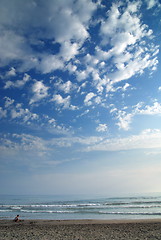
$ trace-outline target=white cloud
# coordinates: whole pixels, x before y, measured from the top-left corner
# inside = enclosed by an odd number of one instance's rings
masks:
[[[68,94],[72,92],[73,90],[77,89],[77,85],[68,80],[68,81],[63,83],[63,82],[64,81],[60,80],[58,81],[53,85],[56,87],[60,90],[67,94],[68,92]]]
[[[48,120],[49,124],[55,125],[56,121],[56,120],[52,118],[53,119],[50,119]]]
[[[11,69],[6,73],[6,76],[16,76],[16,69],[13,67],[9,68]]]
[[[53,25],[52,28],[53,32],[51,33],[54,34],[55,40],[56,41],[62,43],[65,41],[69,41],[70,39],[74,39],[78,42],[84,41],[88,36],[88,32],[87,32],[85,27],[83,23],[82,23],[84,19],[83,18],[81,19],[79,18],[79,10],[78,9],[77,16],[75,12],[77,3],[79,3],[79,0],[76,4],[76,5],[71,0],[70,3],[69,3],[63,0],[63,1],[60,2],[56,4],[53,4],[52,8],[53,12],[52,16],[52,21],[51,21]],[[93,12],[89,13],[89,18],[90,16],[90,15]],[[85,3],[84,1],[84,3],[83,6]]]
[[[0,50],[1,66],[4,66],[15,60],[19,61],[20,69],[30,69],[35,68],[42,71],[44,74],[63,67],[64,65],[63,59],[67,61],[74,57],[78,52],[78,50],[82,45],[89,35],[87,29],[92,15],[97,6],[98,5],[89,0],[83,1],[85,0],[77,1],[71,0],[67,1],[63,0],[59,1],[53,0],[34,2],[32,0],[26,1],[23,4],[14,0],[11,2],[7,0],[3,2],[0,11],[0,30],[1,28],[0,41],[1,48]],[[44,40],[54,40],[53,45],[53,51],[54,49],[54,43],[60,43],[60,49],[59,56],[61,60],[54,55],[39,53],[34,49],[34,45],[41,46],[45,44]]]
[[[25,108],[23,103],[16,103],[16,100],[12,99],[8,97],[4,97],[4,108],[0,107],[0,118],[5,118],[9,117],[10,122],[15,124],[15,123],[22,126],[33,126],[37,128],[37,129],[41,128],[41,130],[49,132],[51,134],[55,134],[60,135],[58,134],[65,135],[72,134],[73,132],[72,127],[70,126],[66,126],[62,124],[57,123],[56,119],[53,118],[45,114],[39,114],[39,116],[36,112],[32,112],[29,108]],[[69,107],[70,110],[75,110],[79,109],[75,106],[71,105]]]
[[[12,120],[21,119],[19,123],[19,121],[16,122],[20,124],[25,123],[29,125],[30,123],[34,121],[35,122],[39,121],[40,119],[38,114],[31,112],[28,108],[24,108],[22,103],[16,103],[16,101],[15,100],[8,97],[4,97],[4,103],[5,111],[7,114],[7,115],[11,117],[10,120]],[[42,119],[43,121],[43,118]]]
[[[138,1],[136,2],[129,2],[127,7],[127,11],[131,13],[133,13],[137,12],[138,9],[140,5],[140,2]]]
[[[48,147],[46,146],[45,146],[44,142],[41,138],[27,134],[13,134],[4,137],[0,139],[1,145],[1,151],[6,152],[7,155],[7,152],[12,154],[13,158],[13,160],[15,156],[19,154],[21,155],[23,152],[23,156],[24,156],[27,163],[29,164],[31,158],[33,162],[32,156],[33,157],[34,156],[36,160],[38,156],[39,157],[42,157],[45,153],[47,154]]]
[[[77,77],[77,79],[79,82],[83,80],[87,79],[88,75],[88,71],[82,70],[84,71],[76,71],[75,73]]]
[[[91,55],[88,53],[87,54],[84,58],[85,62],[88,64],[89,64],[93,66],[95,66],[99,61],[96,57]]]
[[[120,129],[126,130],[126,131],[130,129],[130,125],[132,121],[133,114],[129,113],[128,114],[124,111],[120,111],[122,110],[118,111],[117,115],[117,119],[120,121],[116,124],[118,125]]]
[[[136,3],[133,3],[133,12],[131,11],[129,6],[131,5],[130,2],[126,9],[124,9],[122,13],[120,9],[121,9],[119,4],[113,4],[110,11],[108,13],[108,18],[102,22],[101,27],[101,32],[103,39],[103,43],[110,43],[113,48],[110,50],[120,54],[130,45],[134,45],[136,41],[141,39],[144,36],[148,35],[149,33],[146,25],[142,25],[139,18],[136,14],[139,8],[138,2],[134,2]],[[117,45],[119,41],[119,37],[120,39],[120,43],[117,49]]]
[[[101,20],[100,35],[102,41],[102,45],[96,45],[95,50],[95,54],[92,55],[88,53],[83,57],[84,66],[83,70],[80,70],[79,67],[80,62],[74,63],[78,66],[75,72],[78,82],[92,77],[92,86],[95,86],[99,94],[102,94],[105,89],[107,93],[115,92],[122,87],[114,87],[114,84],[119,82],[130,78],[135,75],[141,75],[147,68],[152,72],[156,70],[158,62],[157,57],[159,50],[159,46],[153,44],[153,32],[147,25],[142,23],[140,11],[141,2],[137,2],[133,3],[128,2],[126,7],[123,6],[123,2],[121,3],[116,4],[112,4],[111,9],[107,13],[107,17]],[[123,89],[121,90],[125,91],[130,86],[127,82]]]
[[[5,111],[1,106],[0,108],[0,118],[2,118],[6,117],[7,113],[6,109]]]
[[[94,102],[97,104],[101,104],[102,102],[102,100],[100,96],[96,96],[98,97],[95,97]]]
[[[150,9],[154,7],[155,6],[159,6],[160,5],[158,0],[146,0],[147,5],[147,9]]]
[[[0,66],[2,67],[9,64],[11,61],[15,60],[28,61],[31,57],[31,50],[29,46],[28,46],[25,38],[24,37],[17,34],[11,30],[10,31],[3,28],[2,22],[0,22],[1,23],[0,26],[1,31],[0,36],[0,46],[1,44],[0,53],[0,57],[1,61]],[[7,13],[9,14],[6,14],[6,18],[10,19],[7,17],[11,14]],[[3,12],[3,7],[1,7],[1,12],[2,10]],[[0,14],[2,17],[2,12]]]
[[[47,87],[42,83],[44,82],[38,81],[37,81],[33,84],[32,89],[33,97],[31,99],[29,103],[31,104],[39,101],[48,96],[48,87]]]
[[[130,85],[131,84],[127,83],[123,86],[122,90],[124,91],[128,90],[126,89],[130,87]]]
[[[109,10],[108,16],[108,20],[103,22],[102,21],[101,28],[101,33],[105,35],[106,37],[107,35],[107,39],[106,40],[104,39],[105,42],[109,41],[109,37],[110,35],[114,35],[118,22],[118,19],[120,15],[118,8],[119,7],[115,4],[113,4],[110,11]]]
[[[102,93],[105,87],[106,91],[107,92],[112,91],[113,87],[111,84],[110,79],[105,76],[102,78],[98,77],[96,81],[96,79],[94,79],[94,83],[98,92],[98,93]]]
[[[92,136],[88,137],[78,137],[72,136],[74,137],[69,137],[55,138],[50,140],[50,144],[54,146],[55,145],[61,147],[70,147],[76,144],[86,145],[90,145],[99,143],[99,142],[104,139],[101,137]]]
[[[13,104],[14,103],[14,99],[12,99],[8,97],[4,97],[5,101],[5,105],[4,103],[5,108],[7,108]]]
[[[43,56],[39,65],[37,66],[39,70],[40,70],[44,73],[48,73],[57,69],[62,69],[64,66],[64,62],[59,58],[55,55],[47,55]]]
[[[118,125],[120,129],[126,130],[126,131],[130,129],[130,125],[132,122],[133,118],[137,115],[160,115],[161,113],[161,104],[157,102],[153,102],[155,103],[151,106],[149,105],[145,105],[144,107],[143,103],[139,103],[132,108],[134,109],[130,112],[128,112],[128,108],[123,110],[119,110],[115,108],[114,108],[110,111],[111,113],[116,115],[116,119],[118,119],[117,125]]]
[[[160,91],[161,91],[161,86],[157,89]]]
[[[5,89],[13,87],[14,88],[19,88],[23,87],[26,83],[27,82],[31,79],[30,75],[29,75],[26,73],[25,72],[23,79],[22,80],[10,81],[11,80],[7,81],[6,82],[4,88]]]
[[[66,65],[66,67],[69,72],[69,73],[73,73],[77,70],[77,66],[73,64],[70,62]]]
[[[62,43],[60,50],[60,56],[62,56],[65,61],[69,61],[71,58],[76,57],[74,56],[78,54],[79,45],[76,43],[70,44],[72,43],[65,41],[67,42]]]
[[[55,94],[51,100],[52,101],[56,103],[56,104],[64,109],[77,110],[78,108],[78,107],[71,104],[71,98],[72,97],[68,96],[64,98],[59,94]]]
[[[148,129],[138,134],[140,135],[133,135],[129,137],[125,138],[121,138],[105,139],[99,143],[98,143],[95,145],[88,146],[86,149],[86,151],[118,151],[123,150],[142,149],[154,149],[161,148],[161,140],[160,142],[161,136],[161,131],[157,129]]]
[[[96,96],[95,95],[93,92],[89,92],[91,93],[88,93],[85,97],[84,101],[85,105],[89,106],[92,105],[91,99]]]
[[[75,7],[75,12],[79,13],[78,14],[79,20],[80,20],[85,24],[87,24],[90,19],[93,12],[96,8],[97,6],[97,2],[96,4],[93,2],[89,0],[80,0],[82,1],[77,1]]]
[[[41,140],[43,139],[37,137],[33,137],[30,135],[22,134],[21,136],[16,134],[15,136],[19,136],[23,141],[28,143],[29,141],[30,140],[35,139],[35,138],[40,140],[37,142],[43,142],[44,147],[42,149],[44,148],[44,149],[48,148],[48,149],[52,150],[52,147],[56,146],[61,147],[70,147],[76,144],[87,145],[86,151],[118,151],[122,150],[143,149],[154,149],[161,148],[161,144],[160,140],[161,136],[161,131],[158,129],[146,129],[137,135],[133,135],[128,137],[122,138],[106,138],[93,136],[89,137],[68,137],[52,138],[49,140]],[[41,151],[41,146],[39,148]],[[82,151],[82,148],[79,150]]]
[[[111,80],[111,85],[117,82],[128,79],[137,74],[142,74],[147,67],[153,71],[155,70],[158,63],[157,57],[153,54],[158,50],[158,46],[154,46],[154,44],[149,42],[151,41],[153,32],[149,29],[147,25],[143,24],[142,23],[139,15],[137,14],[140,7],[139,1],[134,3],[128,3],[127,8],[122,11],[122,5],[120,8],[120,4],[113,4],[108,14],[108,18],[103,20],[101,24],[100,33],[101,38],[102,36],[102,44],[105,45],[109,44],[112,48],[107,51],[103,50],[97,47],[96,52],[97,56],[101,62],[101,59],[112,63],[109,67],[108,76]],[[114,65],[117,69],[115,71],[111,71]],[[147,42],[145,45],[145,41]]]
[[[67,1],[63,0],[59,1],[53,0],[46,1],[41,3],[30,0],[23,4],[14,0],[11,3],[7,0],[3,4],[0,11],[0,27],[1,31],[0,40],[1,49],[0,52],[2,67],[14,60],[19,61],[19,70],[28,70],[34,68],[44,73],[49,73],[57,69],[63,70],[65,66],[72,74],[76,70],[77,66],[70,63],[66,67],[66,62],[76,57],[84,43],[89,37],[88,30],[92,16],[97,7],[102,5],[97,2],[95,3],[89,0],[81,0],[77,1],[71,0]],[[111,8],[108,12],[107,18],[101,21],[100,35],[103,43],[111,46],[111,50],[102,50],[94,56],[88,53],[84,56],[85,63],[93,67],[98,63],[101,71],[101,66],[106,64],[105,60],[110,59],[118,69],[118,73],[110,76],[113,81],[119,81],[127,79],[146,68],[150,67],[155,70],[157,62],[152,59],[146,59],[142,56],[138,63],[139,67],[135,67],[137,60],[131,50],[137,52],[136,48],[138,43],[144,37],[148,39],[152,36],[152,32],[146,25],[141,23],[140,16],[137,16],[139,8],[139,2],[128,3],[127,8],[123,10],[123,6],[119,4],[112,4]],[[85,80],[92,71],[88,69],[84,70],[77,69],[75,73],[78,81]],[[44,53],[44,51],[39,52],[35,50],[34,46],[45,48],[46,40],[51,41],[51,51]],[[128,59],[121,62],[117,59],[124,59],[127,54],[133,64],[128,67]],[[139,44],[143,50],[142,53],[149,52],[151,56],[153,47],[149,47],[149,51]],[[55,44],[59,45],[59,51],[54,54]],[[9,74],[15,74],[13,67]],[[145,61],[143,65],[140,64],[142,59]],[[157,1],[151,0],[149,4]],[[135,68],[134,72],[129,70]]]
[[[159,114],[160,116],[161,112],[161,104],[157,102],[154,102],[153,106],[148,106],[148,105],[144,107],[146,108],[142,109],[138,109],[137,113],[143,115],[158,115]]]
[[[146,68],[154,68],[152,67],[157,66],[158,62],[157,58],[153,58],[152,60],[150,54],[145,54],[144,57],[136,58],[131,59],[125,67],[113,73],[109,74],[110,78],[112,79],[112,83],[115,83],[124,80],[128,79],[137,74],[142,74]]]
[[[79,118],[88,114],[90,111],[88,108],[87,110],[86,110],[82,113],[81,114],[76,116],[76,118]]]
[[[105,132],[109,129],[108,128],[107,124],[99,124],[99,125],[96,129],[97,132]]]
[[[23,119],[23,122],[29,122],[27,121],[37,120],[39,118],[37,114],[35,113],[31,113],[29,109],[25,108],[27,109],[22,108],[22,105],[21,104],[17,104],[16,107],[11,109],[11,118],[14,119],[19,118]]]
[[[1,142],[0,148],[9,152],[14,149],[14,150],[18,152],[22,150],[24,151],[28,151],[30,150],[32,155],[33,154],[38,153],[40,156],[45,150],[47,157],[51,154],[53,155],[54,152],[56,147],[64,148],[69,147],[71,147],[76,144],[84,145],[88,145],[95,144],[103,139],[101,137],[97,137],[93,136],[84,138],[85,137],[65,137],[53,138],[46,140],[40,137],[35,136],[28,134],[19,134],[15,133],[13,134],[9,134],[1,138],[0,139],[0,144]]]

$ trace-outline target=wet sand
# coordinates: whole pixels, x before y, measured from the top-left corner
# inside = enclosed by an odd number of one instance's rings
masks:
[[[0,220],[0,240],[24,240],[28,239],[33,240],[96,240],[100,240],[104,239],[111,240],[150,240],[161,240],[161,218],[156,220],[118,220],[114,221],[104,220],[50,220],[22,220],[16,223],[11,220]]]

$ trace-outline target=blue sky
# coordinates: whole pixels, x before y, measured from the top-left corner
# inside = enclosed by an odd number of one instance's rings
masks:
[[[161,34],[161,3],[157,0],[132,1],[70,0],[46,0],[0,0],[1,5],[0,12],[0,90],[1,94],[0,107],[0,160],[1,166],[0,175],[1,193],[14,194],[92,194],[115,195],[127,193],[160,191],[161,171],[161,80],[160,64],[161,58],[160,50]]]

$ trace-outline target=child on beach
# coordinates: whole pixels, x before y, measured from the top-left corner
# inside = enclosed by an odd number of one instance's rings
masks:
[[[19,220],[19,215],[17,215],[14,219],[15,222],[18,222]]]

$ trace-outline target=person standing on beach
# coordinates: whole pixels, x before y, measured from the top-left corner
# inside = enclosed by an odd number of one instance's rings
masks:
[[[18,222],[19,220],[19,215],[17,215],[14,219],[15,222]]]

